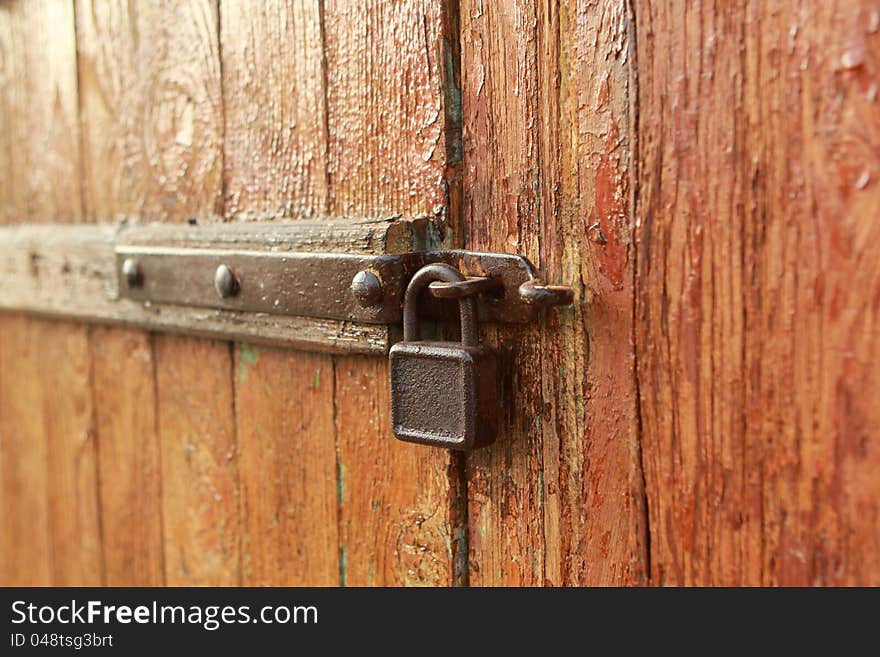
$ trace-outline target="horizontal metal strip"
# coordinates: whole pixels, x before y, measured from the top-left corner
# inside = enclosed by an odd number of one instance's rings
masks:
[[[254,224],[156,225],[19,225],[0,227],[0,309],[82,320],[121,323],[155,330],[184,332],[232,340],[244,340],[335,352],[386,353],[398,331],[406,286],[416,271],[427,263],[448,263],[470,277],[484,277],[491,281],[477,303],[481,321],[530,322],[540,310],[542,295],[555,304],[561,302],[551,285],[536,287],[531,265],[521,256],[449,250],[426,251],[426,222],[365,219]],[[455,300],[426,297],[418,311],[425,319],[456,316]]]
[[[263,224],[194,226],[144,225],[17,225],[0,227],[0,309],[85,321],[130,325],[153,330],[185,333],[228,340],[239,340],[321,351],[356,353],[386,353],[390,346],[389,327],[329,319],[290,316],[144,302],[123,298],[119,293],[116,245],[133,240],[140,244],[168,245],[177,244],[294,250],[342,249],[368,254],[420,246],[410,222],[392,223],[368,220],[342,220],[324,222],[300,222]]]
[[[409,280],[425,264],[442,262],[453,265],[467,274],[476,274],[497,282],[500,296],[482,298],[479,307],[482,321],[529,322],[538,310],[519,296],[519,286],[533,278],[530,264],[520,256],[456,251],[421,251],[390,255],[373,255],[340,253],[276,252],[205,248],[159,247],[120,244],[116,249],[121,296],[146,303],[160,303],[261,313],[323,318],[372,324],[399,324],[402,320],[403,297]],[[447,317],[457,314],[451,303],[427,298],[420,309],[422,316]],[[353,281],[364,274],[371,277],[373,288],[361,299],[353,292]]]

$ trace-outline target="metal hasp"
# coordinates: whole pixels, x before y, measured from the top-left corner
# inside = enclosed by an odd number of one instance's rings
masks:
[[[430,264],[419,270],[409,283],[404,299],[403,340],[390,349],[391,413],[393,430],[397,438],[407,442],[466,451],[489,445],[494,441],[497,431],[497,372],[495,355],[490,349],[479,344],[475,296],[478,285],[467,287],[467,279],[455,268],[446,264]],[[431,341],[419,342],[418,300],[426,286],[435,281],[462,285],[466,293],[458,295],[461,323],[461,343]]]
[[[536,279],[532,265],[522,256],[461,251],[427,251],[388,255],[370,255],[134,245],[116,245],[115,252],[119,296],[142,303],[227,310],[258,315],[281,315],[391,325],[403,322],[404,339],[390,348],[392,419],[395,436],[404,441],[466,451],[493,443],[497,430],[497,370],[495,353],[479,344],[478,321],[521,323],[532,321],[543,307],[571,304],[574,292],[568,287],[547,285]],[[462,342],[419,342],[419,318],[449,318],[454,312],[450,304],[458,304],[461,321]]]
[[[405,290],[413,275],[425,265],[437,263],[449,265],[465,275],[463,281],[446,281],[447,287],[431,286],[432,297],[419,312],[423,316],[434,319],[449,316],[449,300],[480,293],[476,314],[480,321],[504,323],[525,323],[533,320],[543,306],[571,303],[571,295],[536,292],[549,289],[535,279],[533,266],[522,256],[450,250],[413,252],[393,255],[362,255],[354,254],[164,247],[122,244],[115,247],[118,288],[121,297],[149,304],[160,304],[349,321],[366,324],[398,324],[402,321]]]

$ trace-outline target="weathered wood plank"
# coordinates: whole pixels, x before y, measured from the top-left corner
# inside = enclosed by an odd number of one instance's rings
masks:
[[[23,219],[33,222],[56,221],[59,216],[73,221],[82,219],[80,187],[81,160],[73,6],[70,2],[55,0],[13,0],[0,5],[0,123],[0,169],[3,173],[0,182],[0,224]]]
[[[338,491],[340,510],[340,564],[342,584],[352,586],[447,586],[463,578],[463,563],[456,563],[462,544],[459,491],[450,484],[458,481],[458,462],[447,453],[397,441],[391,432],[389,414],[388,365],[387,360],[361,357],[338,357],[336,361],[336,377],[338,465]]]
[[[454,74],[449,58],[455,33],[450,30],[452,19],[444,2],[433,0],[422,2],[377,2],[353,3],[342,0],[328,0],[323,3],[323,14],[326,66],[329,210],[331,217],[358,214],[377,216],[392,214],[407,218],[426,217],[435,222],[442,236],[450,218],[449,190],[456,186],[449,173],[458,155],[448,142],[454,100],[443,95]]]
[[[239,455],[236,441],[232,381],[232,360],[229,343],[161,335],[154,337],[158,418],[157,423],[160,439],[162,471],[162,505],[165,575],[167,585],[237,585],[241,583],[241,526],[239,514]]]
[[[195,217],[207,222],[222,218],[223,126],[218,5],[212,0],[179,4],[153,1],[122,6],[79,0],[76,5],[84,146],[87,162],[85,187],[89,215],[106,220],[121,217],[183,224]],[[164,573],[167,584],[235,584],[240,582],[238,481],[235,442],[230,348],[229,344],[161,336],[154,343],[156,407],[161,458]],[[152,310],[140,307],[135,313],[145,312],[174,329],[183,322],[211,333],[239,318],[193,313],[186,319],[174,308]],[[94,276],[105,283],[112,280],[112,268]],[[128,306],[122,320],[130,321],[132,307]],[[87,263],[90,272],[106,264]],[[130,397],[127,406],[140,402]]]
[[[162,505],[165,576],[167,585],[233,585],[241,583],[241,545],[240,488],[232,374],[232,344],[162,335],[154,338],[157,415],[162,468]],[[223,107],[219,34],[219,9],[216,0],[204,0],[183,4],[151,3],[138,7],[135,34],[141,54],[139,73],[147,83],[141,97],[145,101],[143,158],[147,165],[143,217],[181,223],[193,218],[221,219],[223,208]]]
[[[41,412],[43,392],[39,378],[35,374],[40,365],[40,344],[34,321],[23,316],[2,316],[0,320],[0,505],[4,509],[0,534],[0,581],[5,586],[46,586],[52,584],[51,571],[52,546],[49,533],[47,446],[44,416]]]
[[[162,502],[162,475],[156,413],[155,361],[150,334],[127,329],[97,328],[91,334],[90,347],[92,357],[106,577],[109,585],[161,585],[165,583]],[[140,44],[139,10],[150,11],[147,4],[76,2],[77,49],[83,152],[82,184],[86,217],[95,222],[120,217],[141,217],[149,206],[146,117],[150,76]],[[77,309],[81,319],[90,320],[89,311],[93,307],[104,320],[127,322],[127,312],[121,309],[112,259],[114,228],[104,227],[78,235],[27,236],[27,228],[20,229],[24,239],[15,244],[20,257],[31,257],[33,277],[21,292],[29,294],[32,311],[64,312],[56,304]]]
[[[47,492],[49,512],[49,532],[52,548],[52,585],[57,586],[99,586],[104,583],[102,533],[99,505],[97,451],[95,431],[88,330],[81,325],[63,322],[40,322],[33,326],[39,346],[40,362],[37,368],[43,391],[42,397],[47,456]]]
[[[137,5],[130,3],[111,3],[76,0],[77,62],[79,76],[82,137],[84,151],[82,184],[86,214],[95,220],[129,216],[140,217],[143,211],[147,169],[144,139],[145,90],[147,82],[136,38],[138,32]]]
[[[2,560],[21,572],[7,573],[2,583],[101,585],[103,571],[87,328],[78,325],[27,320],[6,316],[0,318],[0,339],[10,372],[2,403],[7,433],[3,438],[4,488],[4,507],[22,515],[9,529],[22,534],[10,538],[9,553]],[[81,157],[78,112],[73,4],[49,0],[33,2],[9,2],[0,7],[0,64],[3,83],[0,89],[3,181],[0,190],[0,218],[2,222],[80,221],[83,217],[80,190]],[[28,555],[20,552],[30,540],[35,541]],[[25,339],[18,333],[24,328],[29,333]]]
[[[852,0],[839,3],[784,2],[723,4],[695,2],[637,3],[639,106],[638,353],[644,455],[650,516],[652,580],[659,584],[862,584],[880,584],[880,445],[880,381],[876,365],[880,351],[876,298],[880,291],[877,173],[880,126],[876,97],[880,47],[880,17],[872,3]]]
[[[217,6],[215,0],[202,0],[181,4],[152,0],[141,3],[111,3],[76,0],[76,12],[84,154],[86,161],[84,184],[87,211],[90,216],[111,219],[122,216],[183,223],[190,217],[220,217],[222,210],[222,167],[223,109],[221,93]]]
[[[319,1],[252,3],[224,0],[221,4],[224,102],[226,118],[224,213],[227,219],[298,218],[287,230],[299,236],[306,250],[332,251],[334,239],[343,243],[341,250],[384,249],[386,222],[308,222],[307,217],[326,218],[327,192],[327,142],[321,9]],[[236,347],[235,410],[241,461],[244,582],[256,585],[331,585],[339,583],[333,368],[332,356],[276,349],[260,349],[243,342]],[[290,239],[276,240],[272,249],[290,249]],[[339,334],[352,333],[344,323]],[[246,227],[236,229],[246,235],[252,230]]]
[[[327,134],[322,40],[321,6],[319,0],[298,0],[291,2],[250,3],[239,0],[222,0],[221,5],[224,112],[226,119],[224,168],[226,191],[224,211],[227,219],[271,219],[279,217],[325,217],[327,201]]]
[[[100,507],[106,582],[107,586],[160,586],[164,584],[162,525],[162,488],[160,454],[155,415],[156,406],[154,376],[155,365],[150,334],[136,330],[95,326],[90,332],[90,349],[92,362],[96,437],[99,448]]]
[[[497,445],[468,457],[471,583],[483,585],[562,585],[635,584],[645,582],[646,557],[643,494],[639,459],[633,349],[633,284],[631,160],[629,150],[634,141],[630,110],[634,92],[630,80],[631,25],[626,2],[488,3],[466,0],[461,5],[464,217],[467,248],[520,252],[539,265],[549,281],[562,281],[577,289],[573,308],[554,311],[543,324],[515,331],[486,330],[487,341],[497,347],[503,366],[503,423]]]
[[[459,143],[454,45],[457,40],[455,6],[435,0],[416,3],[352,3],[332,1],[323,6],[327,91],[328,157],[328,210],[331,216],[355,213],[370,216],[398,215],[408,219],[423,217],[430,223],[426,245],[449,244],[456,238]],[[390,432],[387,362],[359,357],[336,358],[336,436],[339,466],[340,569],[343,585],[457,584],[467,580],[463,560],[466,554],[458,461],[442,450],[421,449],[397,442]]]
[[[242,492],[243,584],[259,586],[331,586],[339,583],[338,544],[336,514],[336,455],[334,442],[333,365],[331,356],[274,349],[259,349],[253,345],[238,344],[235,355],[235,406],[237,439],[239,448]]]

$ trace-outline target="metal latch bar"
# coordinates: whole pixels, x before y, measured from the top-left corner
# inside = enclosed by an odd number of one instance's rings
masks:
[[[444,263],[454,266],[467,276],[487,278],[495,282],[497,291],[480,297],[478,308],[481,321],[515,323],[532,321],[541,305],[534,302],[536,286],[541,286],[530,263],[523,256],[454,250],[422,251],[391,255],[373,255],[334,253],[256,251],[207,248],[187,248],[133,245],[117,245],[115,251],[120,296],[147,304],[163,304],[350,321],[367,324],[397,324],[401,322],[404,294],[410,279],[423,266],[433,263]],[[445,315],[448,302],[437,299],[425,305],[424,314],[430,317]],[[566,302],[558,293],[556,302],[550,295],[544,305]]]

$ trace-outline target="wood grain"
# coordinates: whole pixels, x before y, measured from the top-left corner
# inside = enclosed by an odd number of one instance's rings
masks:
[[[243,584],[259,586],[331,586],[339,583],[338,544],[336,514],[336,456],[334,443],[333,366],[331,356],[257,347],[239,343],[235,353],[235,397],[236,431],[240,454],[242,500],[243,564]]]
[[[244,533],[244,582],[258,585],[332,585],[340,582],[336,496],[333,363],[332,357],[278,349],[264,349],[242,343],[236,346],[235,414],[242,455],[242,517]],[[225,145],[225,216],[229,219],[327,217],[327,126],[321,11],[320,2],[273,2],[261,4],[225,1],[221,5],[224,99],[228,129]]]
[[[221,4],[221,30],[225,131],[225,215],[227,219],[273,219],[279,217],[302,217],[325,216],[327,201],[327,135],[321,9],[319,0],[298,0],[291,2],[252,3],[239,0],[224,0]]]
[[[89,339],[86,327],[64,322],[40,322],[34,328],[40,349],[40,363],[37,369],[43,391],[42,397],[47,456],[47,492],[49,515],[49,533],[52,546],[52,585],[57,586],[98,586],[104,583],[103,547],[99,505],[98,475],[90,362]]]
[[[76,1],[77,48],[84,151],[84,189],[86,213],[91,220],[127,219],[184,222],[193,215],[209,220],[222,212],[222,141],[223,127],[217,9],[215,2],[179,4],[158,2],[118,4]],[[237,480],[235,471],[211,466],[210,457],[230,423],[204,438],[190,425],[192,408],[157,386],[159,381],[196,380],[207,385],[194,386],[194,390],[225,390],[227,403],[232,404],[228,347],[208,342],[199,349],[216,352],[201,363],[193,360],[187,343],[165,338],[162,354],[153,354],[151,338],[144,332],[104,331],[94,334],[91,344],[96,366],[95,395],[99,401],[100,445],[109,581],[119,583],[170,584],[238,581],[237,539],[232,557],[226,544],[214,545],[205,534],[218,517],[207,495],[225,493],[233,527],[237,527]],[[62,250],[56,243],[43,268],[40,290],[52,290],[45,282],[85,272],[91,287],[101,286],[105,298],[100,319],[144,324],[151,316],[170,327],[186,322],[177,311],[152,310],[117,300],[115,263],[97,255],[112,253],[112,241],[108,244],[90,243],[95,253],[78,264],[75,254],[65,253],[61,276],[50,267]],[[181,445],[198,451],[198,456],[180,463]],[[218,322],[206,317],[205,329]],[[224,413],[231,423],[231,406]]]
[[[232,219],[288,217],[324,219],[342,216],[429,218],[441,224],[448,220],[449,173],[455,166],[447,157],[442,54],[450,39],[441,39],[446,19],[438,2],[356,4],[281,1],[260,6],[224,1],[221,6],[226,124],[226,217]],[[349,358],[335,362],[336,382],[330,397],[309,390],[313,377],[280,376],[281,372],[325,371],[330,360],[294,352],[259,350],[259,366],[245,384],[238,384],[237,416],[242,440],[245,426],[266,423],[292,438],[279,446],[279,477],[274,486],[245,481],[246,495],[267,508],[283,504],[278,513],[292,514],[288,523],[317,528],[337,520],[328,516],[319,493],[308,494],[326,475],[326,452],[311,452],[309,460],[290,459],[303,426],[283,424],[293,399],[310,396],[318,440],[326,439],[325,413],[335,414],[340,490],[348,467],[359,485],[339,502],[340,540],[335,579],[345,584],[452,582],[451,549],[437,538],[449,534],[449,483],[443,484],[449,457],[413,452],[402,463],[428,472],[443,472],[439,481],[417,494],[405,466],[387,473],[384,453],[391,447],[377,440],[364,441],[365,427],[388,427],[387,395],[378,403],[372,396],[384,390],[387,372],[383,361]],[[250,542],[261,540],[251,557],[266,560],[245,570],[258,582],[272,576],[299,582],[303,566],[296,557],[325,566],[323,558],[306,554],[302,537],[289,537],[297,551],[282,557],[273,545],[254,535],[278,535],[267,510],[254,516],[248,512]],[[403,222],[376,240],[352,242],[346,250],[393,252],[413,249],[417,234]],[[421,515],[431,516],[431,551],[422,566],[414,562],[422,545],[414,524]],[[339,383],[340,377],[373,378],[366,390]],[[261,380],[263,372],[277,383],[267,389]],[[292,97],[285,89],[295,85],[298,93]],[[239,346],[239,361],[248,348]]]
[[[155,416],[156,405],[154,379],[155,364],[150,334],[142,331],[118,328],[95,327],[90,330],[90,353],[92,362],[96,436],[100,454],[99,471],[102,536],[107,586],[160,586],[164,584],[162,525],[162,488],[160,455]]]
[[[220,217],[222,210],[223,107],[221,90],[217,2],[210,0],[182,3],[149,0],[141,3],[111,3],[76,0],[77,45],[85,166],[84,185],[87,214],[105,220],[121,217],[178,222],[183,222],[192,217]]]
[[[323,5],[326,68],[329,210],[331,216],[349,215],[426,217],[436,222],[441,233],[450,220],[449,173],[457,155],[448,142],[450,100],[443,95],[454,74],[449,63],[451,18],[440,0],[417,2],[347,2],[343,0],[327,0]]]
[[[880,382],[877,374],[880,274],[874,254],[878,246],[877,144],[880,134],[876,95],[880,48],[880,15],[871,2],[852,1],[836,3],[749,3],[719,6],[701,2],[638,5],[639,132],[638,341],[641,414],[651,534],[652,580],[659,584],[880,584],[880,481],[877,477]]]
[[[464,158],[463,186],[467,248],[521,252],[534,261],[550,282],[561,281],[576,288],[574,308],[554,311],[542,324],[521,330],[486,330],[487,341],[497,347],[503,365],[502,430],[497,445],[468,457],[472,585],[619,585],[645,582],[646,551],[634,373],[632,299],[633,284],[631,159],[629,150],[634,140],[630,111],[632,101],[630,20],[625,2],[566,2],[560,4],[539,2],[493,3],[466,0],[462,5],[462,91]]]
[[[52,584],[51,571],[52,546],[49,529],[47,445],[44,416],[41,412],[43,392],[39,379],[34,374],[40,366],[40,345],[34,321],[24,316],[4,315],[0,317],[0,503],[3,509],[0,536],[0,581],[5,586],[46,586]]]
[[[103,581],[103,561],[98,504],[98,486],[87,328],[67,323],[41,322],[5,316],[0,319],[0,349],[5,355],[3,401],[3,493],[4,507],[22,515],[7,528],[13,533],[4,546],[3,564],[12,564],[13,573],[4,569],[3,584],[16,582],[37,585],[100,585]],[[0,189],[0,221],[69,222],[83,219],[80,187],[81,157],[78,116],[74,18],[71,4],[49,0],[36,2],[7,2],[0,9],[1,108],[3,125],[3,185]],[[39,270],[40,260],[31,258],[31,267]]]
[[[462,578],[459,550],[463,549],[459,511],[458,491],[455,487],[458,463],[445,452],[399,442],[391,432],[389,414],[388,365],[387,360],[361,357],[341,357],[336,359],[336,420],[338,459],[338,491],[340,510],[340,577],[344,586],[447,586]]]
[[[387,363],[377,357],[321,355],[253,346],[253,339],[384,352],[390,336],[347,325],[249,317],[247,345],[0,315],[0,534],[0,584],[100,584],[597,585],[880,584],[880,424],[878,231],[880,10],[866,0],[825,3],[581,0],[363,2],[309,0],[106,3],[90,0],[8,0],[0,12],[0,223],[128,221],[75,234],[54,226],[1,230],[0,274],[16,281],[0,298],[2,308],[227,336],[242,317],[120,303],[116,295],[112,244],[124,234],[155,239],[378,253],[449,245],[526,254],[549,280],[575,286],[577,303],[528,328],[482,329],[502,360],[502,433],[496,446],[465,458],[397,442],[389,433]],[[178,224],[165,231],[136,225],[152,221]],[[199,232],[228,219],[241,224]],[[369,220],[323,222],[348,215]]]
[[[460,116],[458,110],[454,51],[458,25],[454,4],[436,1],[347,3],[334,1],[323,3],[327,91],[329,213],[428,219],[429,225],[426,248],[456,240]],[[348,585],[452,585],[466,582],[463,497],[459,485],[460,463],[447,452],[399,444],[390,433],[387,361],[348,356],[335,359],[336,393],[336,435],[338,466],[341,583]]]
[[[238,460],[231,375],[232,361],[229,344],[225,343],[172,336],[154,336],[156,364],[157,424],[160,438],[162,471],[162,514],[164,523],[165,571],[166,584],[170,586],[193,585],[225,586],[241,584],[241,537]]]
[[[211,222],[222,217],[223,129],[218,3],[207,0],[183,4],[154,1],[124,5],[77,1],[78,49],[86,172],[86,201],[89,215],[97,219],[126,218],[147,221],[186,222],[192,218]],[[115,395],[126,416],[138,412],[143,400],[128,394],[147,387],[155,376],[155,421],[161,453],[161,521],[163,525],[164,577],[167,584],[235,584],[240,582],[239,509],[230,350],[228,344],[166,337],[155,339],[154,372],[134,369],[131,388],[104,391],[104,396]],[[131,517],[127,532],[131,537],[141,530],[145,519]],[[139,458],[149,462],[153,445],[140,446]],[[158,311],[172,326],[181,321],[173,312]],[[202,317],[207,332],[224,318]],[[155,559],[149,566],[151,574],[163,564]],[[104,433],[108,442],[120,438]]]
[[[13,0],[0,5],[0,121],[4,127],[0,134],[0,168],[3,172],[0,193],[0,222],[27,219],[33,222],[76,221],[82,218],[80,187],[81,157],[78,115],[75,35],[72,3],[58,0]]]

